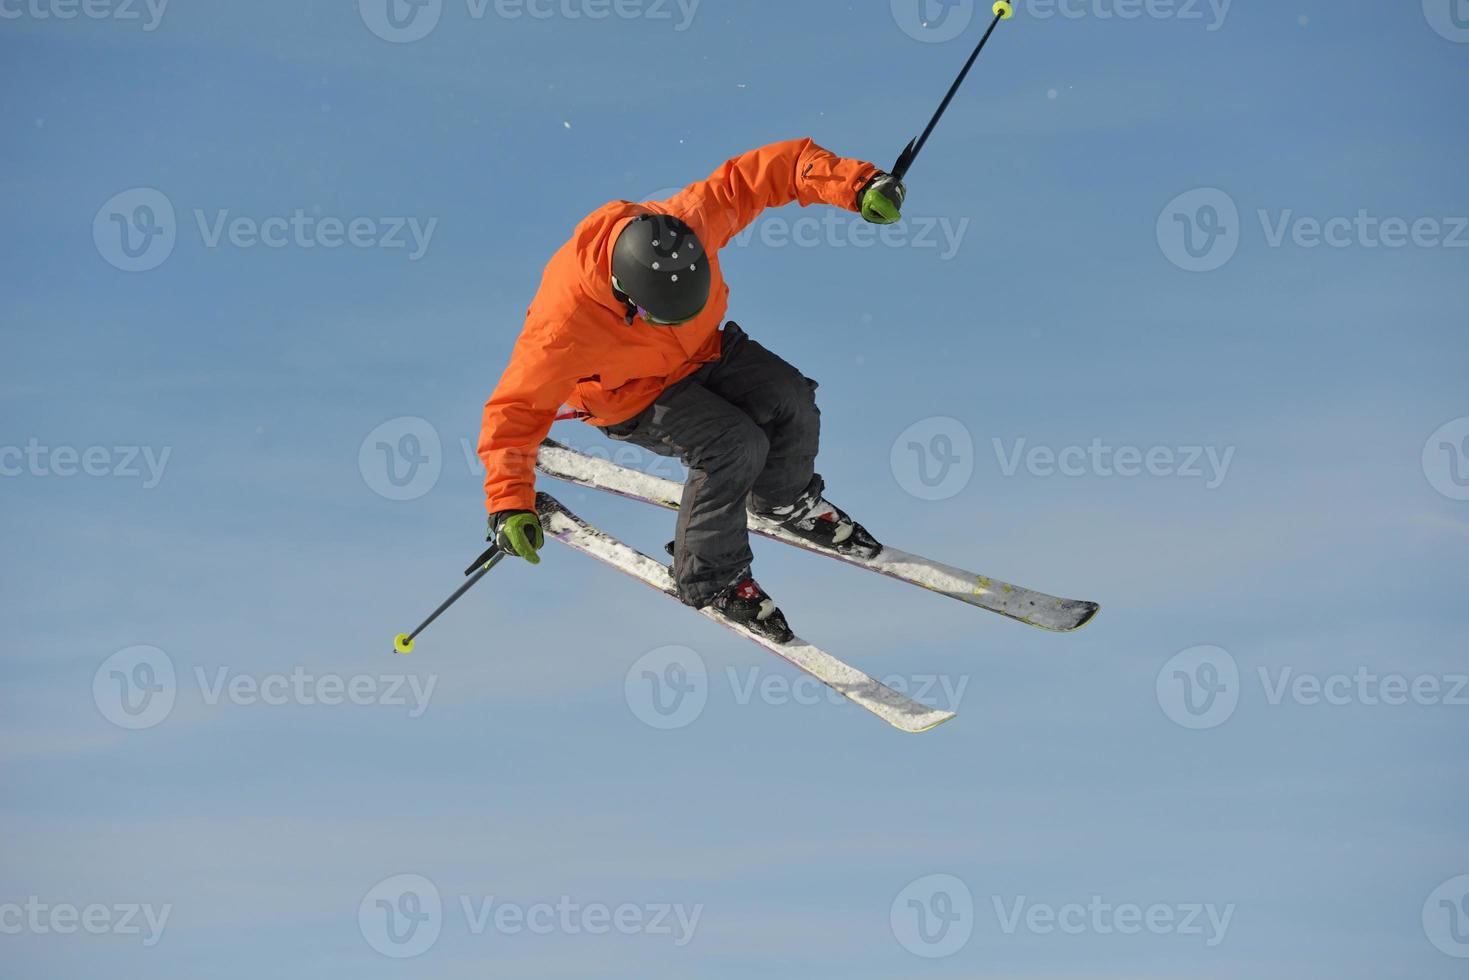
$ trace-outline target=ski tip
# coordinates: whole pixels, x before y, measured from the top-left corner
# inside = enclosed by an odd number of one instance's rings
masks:
[[[1048,611],[1036,612],[1026,615],[1013,615],[1010,617],[1047,632],[1066,634],[1078,631],[1092,621],[1100,610],[1100,604],[1091,601],[1069,600],[1055,600],[1054,604]]]
[[[414,648],[414,640],[407,634],[398,634],[394,640],[394,649],[397,654],[404,655],[410,654]]]
[[[920,719],[916,719],[910,724],[896,726],[902,731],[912,734],[921,734],[932,730],[957,717],[957,713],[950,711],[934,711]]]
[[[1085,602],[1077,604],[1081,607],[1075,624],[1062,631],[1064,632],[1075,632],[1087,625],[1094,619],[1100,610],[1100,604],[1093,602]]]

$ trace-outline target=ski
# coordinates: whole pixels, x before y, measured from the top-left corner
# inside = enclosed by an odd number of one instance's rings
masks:
[[[753,641],[812,676],[856,704],[904,732],[925,732],[955,717],[955,713],[930,707],[891,689],[797,636],[784,645],[761,636],[707,607],[698,612],[722,626]],[[545,534],[676,599],[677,595],[670,568],[582,520],[549,494],[537,494],[537,508]]]
[[[754,533],[912,584],[1041,629],[1057,632],[1072,632],[1087,624],[1100,609],[1096,602],[1058,598],[886,546],[873,558],[847,555],[808,541],[752,514],[748,524]],[[675,510],[680,506],[682,485],[573,450],[548,438],[539,449],[538,470],[559,480]]]

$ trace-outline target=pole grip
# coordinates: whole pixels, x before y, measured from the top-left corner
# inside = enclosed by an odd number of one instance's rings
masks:
[[[463,572],[466,577],[472,574],[491,560],[500,549],[498,543],[493,543]]]

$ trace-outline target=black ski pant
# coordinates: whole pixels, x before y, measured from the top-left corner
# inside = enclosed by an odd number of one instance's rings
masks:
[[[761,512],[791,505],[820,481],[813,469],[818,450],[820,418],[814,395],[817,384],[745,334],[736,323],[728,323],[722,333],[721,358],[664,391],[652,405],[634,418],[603,429],[611,438],[635,444],[660,455],[679,458],[690,470],[678,516],[674,549],[674,574],[684,603],[702,607],[720,591],[735,582],[752,564],[746,510]]]

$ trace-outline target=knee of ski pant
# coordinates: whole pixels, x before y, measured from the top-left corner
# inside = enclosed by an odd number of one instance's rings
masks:
[[[815,395],[818,383],[802,375],[797,371],[793,370],[780,381],[774,393],[783,414],[791,421],[798,424],[818,423],[820,414]]]
[[[700,450],[695,465],[707,471],[715,471],[735,479],[752,483],[763,470],[769,449],[769,438],[754,422],[747,418],[729,426],[714,440]]]

